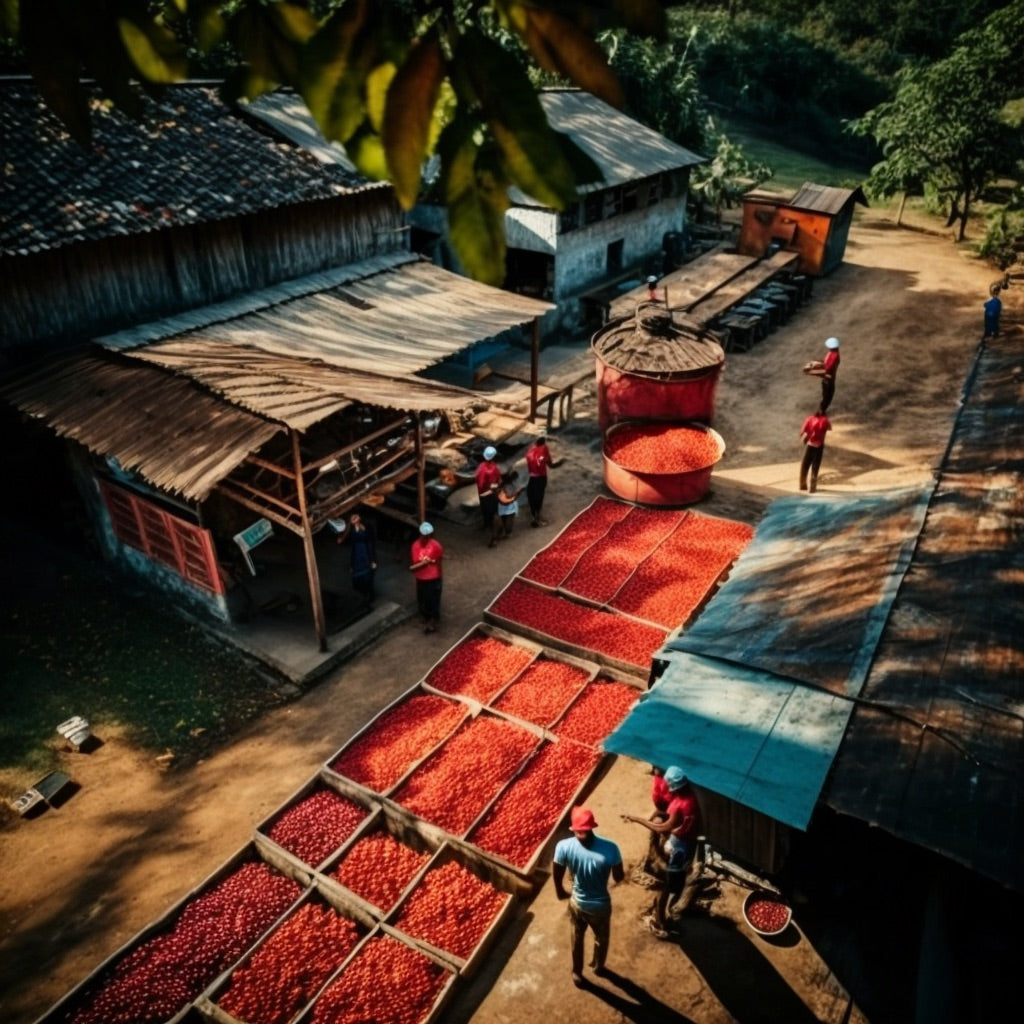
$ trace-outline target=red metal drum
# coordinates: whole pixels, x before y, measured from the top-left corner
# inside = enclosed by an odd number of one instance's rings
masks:
[[[595,356],[599,427],[603,432],[621,421],[643,419],[709,423],[713,421],[715,394],[725,359],[724,350],[717,336],[672,313],[659,303],[644,303],[634,315],[611,321],[594,334],[591,346]]]
[[[678,506],[694,504],[708,493],[713,468],[725,453],[725,442],[717,432],[702,423],[623,422],[610,428],[604,437],[604,482],[612,493],[625,500],[643,505]]]

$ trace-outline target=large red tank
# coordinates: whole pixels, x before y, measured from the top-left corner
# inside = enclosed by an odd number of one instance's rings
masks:
[[[640,304],[635,314],[611,321],[594,334],[591,347],[596,359],[598,421],[602,434],[611,426],[625,420],[657,420],[698,422],[710,425],[713,419],[715,394],[725,359],[724,349],[717,336],[667,309],[662,303],[649,302]]]

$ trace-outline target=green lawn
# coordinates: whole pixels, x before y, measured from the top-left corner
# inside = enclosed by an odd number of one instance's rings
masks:
[[[801,151],[786,147],[775,138],[753,130],[750,126],[718,117],[716,122],[729,138],[742,146],[745,154],[751,160],[766,163],[774,169],[774,176],[760,187],[773,191],[791,193],[808,181],[821,185],[851,188],[863,184],[870,171],[870,166],[828,162]]]

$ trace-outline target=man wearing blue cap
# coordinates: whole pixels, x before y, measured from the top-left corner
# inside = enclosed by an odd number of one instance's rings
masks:
[[[653,918],[648,919],[648,928],[658,938],[668,938],[668,913],[670,903],[677,907],[677,912],[684,909],[688,900],[681,900],[687,879],[693,865],[696,852],[696,841],[701,829],[699,804],[695,793],[684,771],[679,766],[669,766],[664,773],[664,779],[669,792],[669,801],[664,818],[647,819],[631,815],[622,815],[623,820],[641,824],[664,839],[664,851],[666,859],[666,882],[657,899]]]
[[[418,535],[411,545],[411,563],[409,567],[416,581],[417,601],[420,613],[424,623],[424,633],[434,633],[439,626],[442,585],[442,569],[443,547],[434,537],[434,527],[428,522],[422,522],[418,530]]]
[[[489,540],[492,536],[493,525],[498,509],[498,493],[502,480],[502,473],[495,460],[498,451],[492,446],[487,446],[483,453],[483,460],[478,467],[476,473],[476,481],[483,524]]]

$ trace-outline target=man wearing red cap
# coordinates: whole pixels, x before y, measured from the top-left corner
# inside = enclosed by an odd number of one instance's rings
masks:
[[[571,829],[574,838],[561,840],[556,846],[553,859],[552,878],[557,898],[561,900],[569,899],[569,914],[571,926],[572,981],[578,987],[583,984],[583,958],[585,933],[588,927],[594,931],[594,947],[591,965],[598,976],[604,976],[610,935],[611,901],[609,890],[609,876],[618,884],[624,877],[624,868],[620,850],[616,844],[595,834],[596,823],[592,811],[583,807],[573,807],[571,814]],[[563,885],[567,869],[572,879],[571,897]]]

